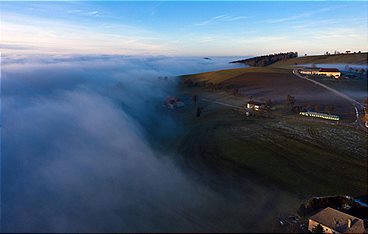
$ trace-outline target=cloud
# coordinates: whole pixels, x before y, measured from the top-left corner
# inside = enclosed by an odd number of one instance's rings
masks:
[[[122,24],[114,24],[97,22],[92,25],[73,24],[60,20],[45,20],[41,18],[33,17],[29,17],[22,15],[6,13],[2,15],[3,20],[2,23],[2,40],[3,44],[12,45],[21,45],[31,49],[24,50],[24,53],[31,53],[42,54],[46,53],[69,54],[88,54],[98,54],[102,53],[106,54],[171,54],[175,52],[175,48],[161,38],[161,36],[141,28]],[[100,11],[91,11],[83,14],[88,14],[91,16],[100,16]],[[12,53],[12,49],[8,47],[5,52]]]
[[[87,12],[86,15],[97,16],[99,16],[99,11],[89,11],[91,12]]]
[[[153,6],[153,7],[150,8],[150,15],[152,16],[156,15],[156,13],[160,6],[161,6],[165,3],[163,2],[157,2],[159,3],[155,3]]]
[[[295,20],[304,18],[308,17],[321,13],[331,11],[332,11],[337,8],[336,7],[334,8],[330,7],[332,8],[324,8],[311,11],[309,10],[305,12],[295,15],[283,18],[275,19],[271,19],[266,21],[266,22],[271,23],[282,23],[290,21],[294,21]]]
[[[66,13],[71,14],[81,13],[83,11],[79,10],[67,10]]]
[[[10,44],[0,44],[0,49],[4,49],[19,50],[28,50],[32,48],[24,45]]]
[[[235,16],[223,15],[220,15],[216,16],[207,20],[197,23],[194,24],[197,26],[205,26],[209,25],[218,24],[222,22],[230,22],[247,19],[249,17],[245,16]]]

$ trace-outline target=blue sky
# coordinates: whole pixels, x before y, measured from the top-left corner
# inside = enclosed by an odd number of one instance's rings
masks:
[[[0,47],[3,53],[18,53],[101,54],[157,55],[202,56],[237,56],[254,55],[288,51],[297,51],[301,54],[319,54],[327,51],[366,50],[368,42],[368,2],[203,2],[157,2],[0,2],[2,35]]]

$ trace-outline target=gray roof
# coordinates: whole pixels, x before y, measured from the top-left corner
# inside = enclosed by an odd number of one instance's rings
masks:
[[[321,211],[311,217],[310,218],[310,219],[315,221],[338,232],[343,233],[364,233],[365,229],[364,228],[364,224],[363,220],[329,207],[327,207]],[[347,224],[349,219],[353,222],[351,222],[351,226],[349,229]]]

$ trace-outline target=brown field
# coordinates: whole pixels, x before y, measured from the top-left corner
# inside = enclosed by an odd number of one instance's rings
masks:
[[[287,94],[294,96],[296,100],[296,105],[320,105],[322,113],[324,111],[324,107],[328,105],[332,105],[335,107],[334,114],[337,114],[341,116],[343,121],[350,122],[355,120],[354,108],[348,101],[321,87],[305,80],[299,78],[292,74],[291,69],[274,68],[265,67],[261,68],[245,68],[203,73],[197,75],[185,76],[186,79],[190,79],[196,82],[212,83],[217,85],[221,85],[221,88],[225,90],[230,90],[235,88],[239,89],[240,94],[249,98],[251,97],[256,100],[264,101],[270,99],[276,104],[284,104]]]
[[[288,59],[284,61],[280,61],[273,64],[270,66],[277,67],[282,67],[298,64],[367,64],[368,58],[368,53],[362,53],[358,54],[347,54],[329,55],[325,55],[307,56]]]

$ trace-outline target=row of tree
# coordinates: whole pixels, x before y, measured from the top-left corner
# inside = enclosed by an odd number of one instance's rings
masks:
[[[260,56],[247,59],[234,61],[230,63],[241,63],[246,64],[250,66],[259,67],[267,66],[279,61],[288,59],[298,57],[298,53],[296,52],[289,52],[285,53],[271,54],[268,55]]]
[[[326,105],[314,104],[316,105],[310,104],[306,104],[302,106],[296,106],[295,103],[295,97],[290,95],[287,95],[286,100],[286,104],[288,108],[295,112],[306,111],[313,111],[311,110],[318,112],[328,112],[326,113],[331,114],[334,112],[335,108],[335,106],[333,105]]]

